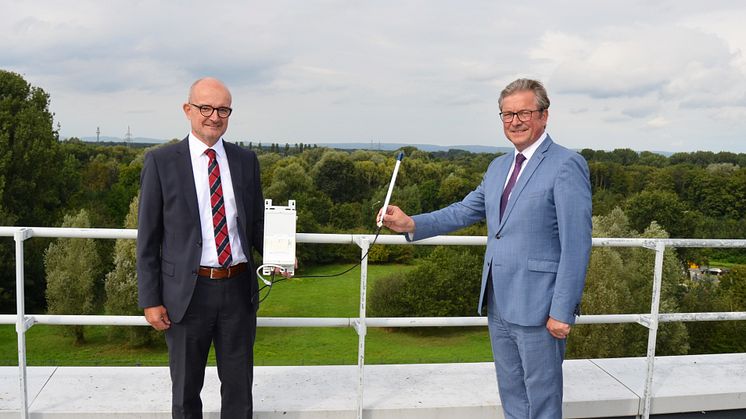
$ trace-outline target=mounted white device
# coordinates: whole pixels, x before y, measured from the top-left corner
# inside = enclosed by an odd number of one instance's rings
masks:
[[[263,275],[270,275],[275,267],[279,267],[285,272],[294,273],[295,261],[296,209],[295,204],[295,200],[288,200],[288,206],[272,206],[272,199],[265,199],[264,227],[263,260],[262,271]]]

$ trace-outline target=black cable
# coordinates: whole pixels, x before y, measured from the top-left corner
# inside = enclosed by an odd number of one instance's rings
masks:
[[[344,271],[336,274],[322,275],[315,275],[299,276],[294,278],[325,278],[336,277],[340,276],[349,272],[361,264],[363,260],[367,257],[371,249],[376,242],[382,228],[383,227],[378,227],[375,234],[373,241],[366,252],[355,265]]]
[[[335,274],[323,275],[311,275],[292,277],[296,279],[315,278],[328,278],[341,276],[349,272],[361,264],[363,260],[367,257],[372,247],[376,243],[381,231],[382,227],[377,227],[375,234],[374,239],[365,253],[356,264],[344,271]],[[274,279],[275,273],[273,269],[270,277],[269,284],[266,284],[258,289],[256,294],[258,295],[265,288],[269,287],[267,294],[259,300],[259,303],[263,302],[269,295],[274,284],[288,279],[290,278],[284,277],[277,280]]]

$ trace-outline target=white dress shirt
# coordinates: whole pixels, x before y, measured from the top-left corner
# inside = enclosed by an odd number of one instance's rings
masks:
[[[216,157],[219,167],[229,237],[233,265],[247,261],[241,245],[237,227],[237,213],[235,197],[229,166],[222,138],[212,147],[207,146],[190,132],[188,140],[198,203],[202,236],[202,252],[200,265],[210,267],[220,267],[215,240],[212,218],[212,209],[210,197],[209,178],[208,172],[209,158],[205,153],[208,148],[212,148],[216,153]]]
[[[547,133],[545,130],[540,137],[532,144],[520,152],[516,149],[514,149],[514,154],[512,163],[507,177],[503,188],[506,187],[515,166],[516,157],[518,153],[522,154],[526,159],[523,163],[520,171],[516,179],[516,183],[527,166],[528,162],[535,152],[544,141],[547,137]],[[508,198],[509,199],[512,194],[512,190]]]

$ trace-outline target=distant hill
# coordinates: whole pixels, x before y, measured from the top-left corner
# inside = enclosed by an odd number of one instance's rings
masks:
[[[446,152],[451,149],[465,150],[474,153],[503,153],[511,151],[513,148],[475,145],[457,145],[445,146],[426,144],[383,143],[372,143],[359,142],[355,143],[311,143],[321,147],[325,147],[348,150],[354,150],[358,149],[392,151],[408,146],[413,146],[420,150],[430,152],[441,151]],[[140,137],[133,137],[131,141],[133,143],[158,144],[167,142],[168,140]],[[120,143],[124,143],[124,139],[119,137],[107,136],[101,136],[99,142]],[[88,142],[96,142],[96,137],[87,136],[79,138],[83,141]],[[270,142],[263,142],[266,147]],[[242,141],[246,144],[251,140]]]
[[[514,149],[507,147],[500,147],[476,145],[455,145],[445,146],[426,144],[383,143],[361,143],[315,143],[319,146],[341,149],[357,149],[374,150],[393,151],[404,147],[411,146],[423,151],[433,152],[438,151],[447,151],[451,149],[456,149],[468,151],[474,153],[505,153]]]
[[[142,137],[132,137],[131,142],[134,143],[140,143],[155,144],[164,143],[170,140],[166,140]],[[119,137],[105,136],[100,136],[99,142],[108,142],[123,143],[124,139]],[[94,136],[88,136],[86,137],[80,137],[81,140],[87,142],[96,142],[97,138]]]
[[[359,149],[368,150],[394,151],[404,147],[413,146],[420,150],[430,152],[446,152],[451,149],[460,150],[464,150],[473,153],[508,153],[513,151],[513,147],[503,147],[476,145],[454,145],[446,146],[427,144],[384,143],[358,142],[350,142],[348,143],[310,143],[315,144],[320,147],[326,147],[347,150],[355,150]],[[167,142],[171,140],[158,139],[143,137],[133,137],[131,142],[141,144],[159,144]],[[100,136],[100,142],[116,143],[120,144],[124,144],[124,139],[119,137],[105,136]],[[96,142],[96,137],[87,136],[79,138],[86,142]],[[663,151],[652,151],[654,153],[669,157],[675,153]],[[262,142],[266,148],[271,142]],[[250,140],[237,140],[247,144]],[[260,141],[254,141],[256,145]],[[281,146],[285,144],[280,143]]]

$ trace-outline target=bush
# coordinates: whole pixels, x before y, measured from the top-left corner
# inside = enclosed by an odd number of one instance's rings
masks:
[[[372,287],[369,299],[369,309],[372,316],[383,317],[427,317],[470,316],[476,313],[481,282],[482,248],[460,248],[439,246],[416,268],[402,275],[393,275],[379,279]]]
[[[370,263],[410,263],[414,254],[414,246],[406,245],[387,245],[373,244],[370,248],[368,256]]]

